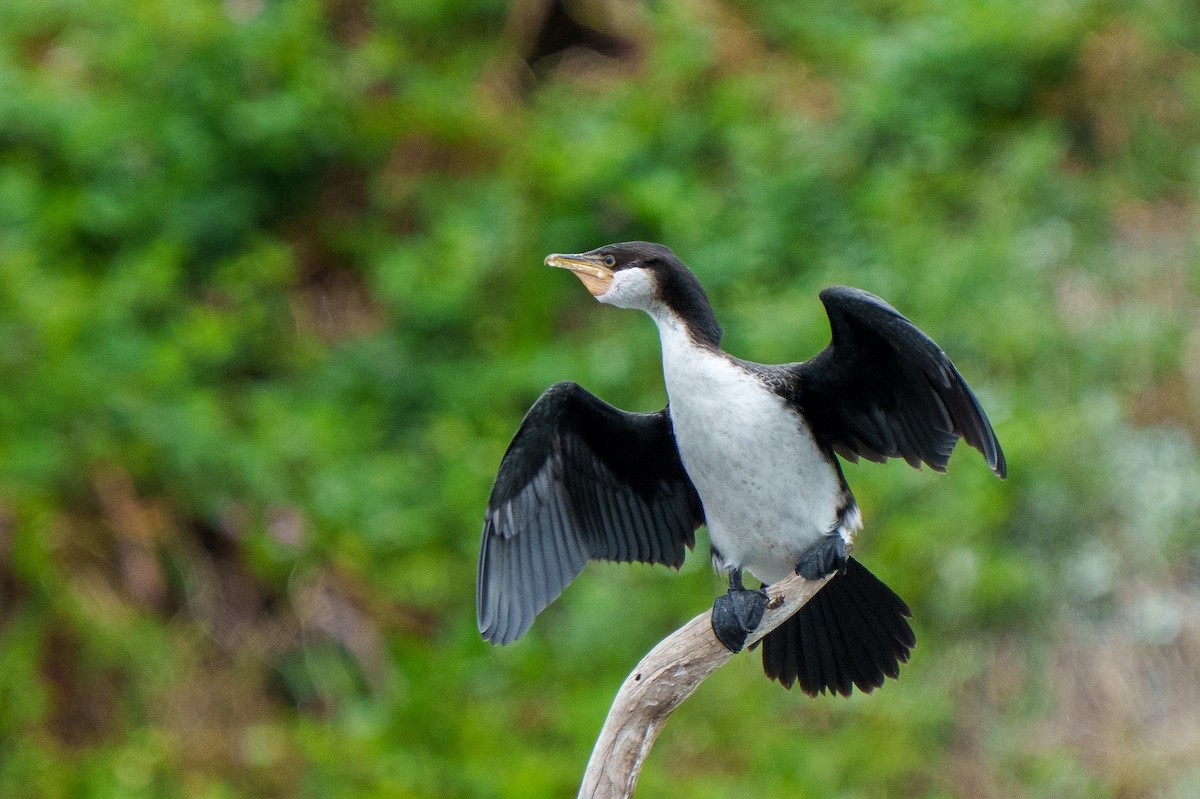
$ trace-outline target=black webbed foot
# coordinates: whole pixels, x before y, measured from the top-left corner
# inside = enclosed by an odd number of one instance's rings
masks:
[[[845,574],[848,555],[845,542],[839,533],[834,533],[825,538],[805,553],[798,562],[795,569],[796,573],[809,580],[817,580],[835,572]]]
[[[761,620],[767,604],[768,598],[766,591],[762,588],[752,590],[746,589],[742,586],[740,571],[731,571],[729,592],[715,599],[711,617],[712,629],[719,641],[733,653],[738,653],[744,647],[747,636],[756,629]]]

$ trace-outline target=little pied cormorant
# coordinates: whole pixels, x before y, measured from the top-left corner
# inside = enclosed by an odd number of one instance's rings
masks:
[[[942,472],[959,437],[981,452],[996,475],[1005,477],[1005,459],[989,421],[969,387],[940,347],[885,301],[862,290],[838,286],[820,292],[833,331],[831,343],[808,362],[767,366],[735,358],[719,349],[722,331],[696,276],[664,245],[629,241],[580,254],[547,256],[545,264],[573,271],[599,302],[648,312],[659,330],[668,407],[656,413],[630,413],[615,408],[570,381],[548,388],[529,410],[500,464],[485,515],[477,584],[478,626],[484,638],[503,645],[522,637],[536,616],[578,575],[589,559],[659,563],[679,568],[700,524],[708,526],[714,566],[729,575],[729,591],[714,602],[713,630],[736,653],[761,619],[767,594],[742,587],[743,570],[767,585],[797,572],[811,580],[839,572],[813,599],[762,641],[766,675],[808,693],[869,691],[896,676],[915,643],[906,604],[846,551],[863,521],[835,454],[853,462],[862,457],[879,463],[895,456]]]

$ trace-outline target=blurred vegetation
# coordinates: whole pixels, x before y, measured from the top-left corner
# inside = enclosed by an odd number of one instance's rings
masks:
[[[870,696],[811,701],[763,679],[756,654],[734,659],[674,717],[650,758],[638,796],[1186,797],[1200,795],[1200,214],[1200,15],[1184,0],[942,0],[935,2],[536,0],[8,0],[0,5],[0,794],[6,797],[571,796],[615,689],[642,653],[720,591],[702,542],[680,576],[649,568],[594,564],[515,646],[492,649],[475,632],[473,597],[480,517],[495,467],[524,410],[549,383],[571,378],[620,406],[649,411],[663,405],[657,338],[648,319],[595,305],[570,276],[541,268],[542,255],[641,237],[670,244],[707,284],[733,353],[764,362],[808,358],[829,335],[816,291],[837,282],[881,293],[939,341],[977,390],[1009,455],[1010,480],[996,482],[972,450],[958,453],[947,476],[868,464],[846,469],[867,517],[859,554],[913,606],[920,645],[901,679]]]

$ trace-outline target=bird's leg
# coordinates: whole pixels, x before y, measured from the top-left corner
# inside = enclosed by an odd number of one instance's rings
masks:
[[[766,591],[762,588],[750,590],[743,586],[741,569],[735,568],[729,571],[729,589],[726,594],[718,597],[714,603],[711,619],[712,628],[719,641],[732,652],[737,653],[744,647],[746,637],[756,629],[762,618],[768,599]]]
[[[796,565],[795,572],[808,580],[818,580],[835,572],[840,574],[845,572],[848,555],[846,543],[839,529],[827,535],[816,545],[804,553]]]

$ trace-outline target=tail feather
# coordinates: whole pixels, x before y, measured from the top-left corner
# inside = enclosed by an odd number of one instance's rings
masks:
[[[855,653],[855,659],[866,666],[862,670],[863,678],[876,686],[881,685],[886,676],[897,676],[896,654],[880,642],[888,640],[889,636],[867,615],[862,612],[857,596],[853,593],[854,586],[843,587],[847,589],[848,598],[851,605],[839,618],[842,635],[849,641]]]
[[[833,657],[832,679],[827,682],[831,690],[846,696],[852,692],[856,672],[855,667],[857,660],[850,655],[849,644],[839,622],[838,615],[828,602],[824,602],[819,605],[820,616],[819,620],[829,632],[828,638],[831,646],[822,648],[823,652],[828,651]]]
[[[828,639],[823,633],[825,626],[819,607],[815,613],[801,617],[796,642],[797,652],[805,655],[809,665],[809,670],[805,677],[817,684],[832,684],[836,683],[835,672],[836,665],[831,646],[817,648],[803,646],[806,640],[819,636]]]
[[[865,654],[863,679],[875,687],[882,686],[886,677],[897,678],[899,674],[899,663],[908,661],[909,649],[917,643],[905,618],[910,615],[906,606],[881,582],[864,570],[871,579],[871,583],[860,583],[843,586],[847,605],[842,617],[844,623],[850,619],[857,624],[858,633],[856,638]],[[880,607],[886,595],[896,598],[898,604],[893,603]],[[873,592],[882,588],[877,598],[873,598]],[[872,591],[863,590],[869,585]]]
[[[906,619],[911,617],[911,612],[906,604],[880,580],[858,564],[866,580],[854,581],[843,586],[847,596],[858,610],[858,614],[850,614],[866,621],[875,632],[883,650],[892,654],[892,659],[907,662],[908,653],[916,644],[915,636]]]
[[[813,696],[827,691],[849,697],[854,686],[867,693],[882,685],[887,677],[898,678],[900,663],[906,662],[916,641],[907,619],[912,616],[909,608],[895,593],[857,561],[850,557],[845,573],[836,577],[794,615],[763,639],[763,662],[766,675],[788,687],[797,682],[805,693]]]

